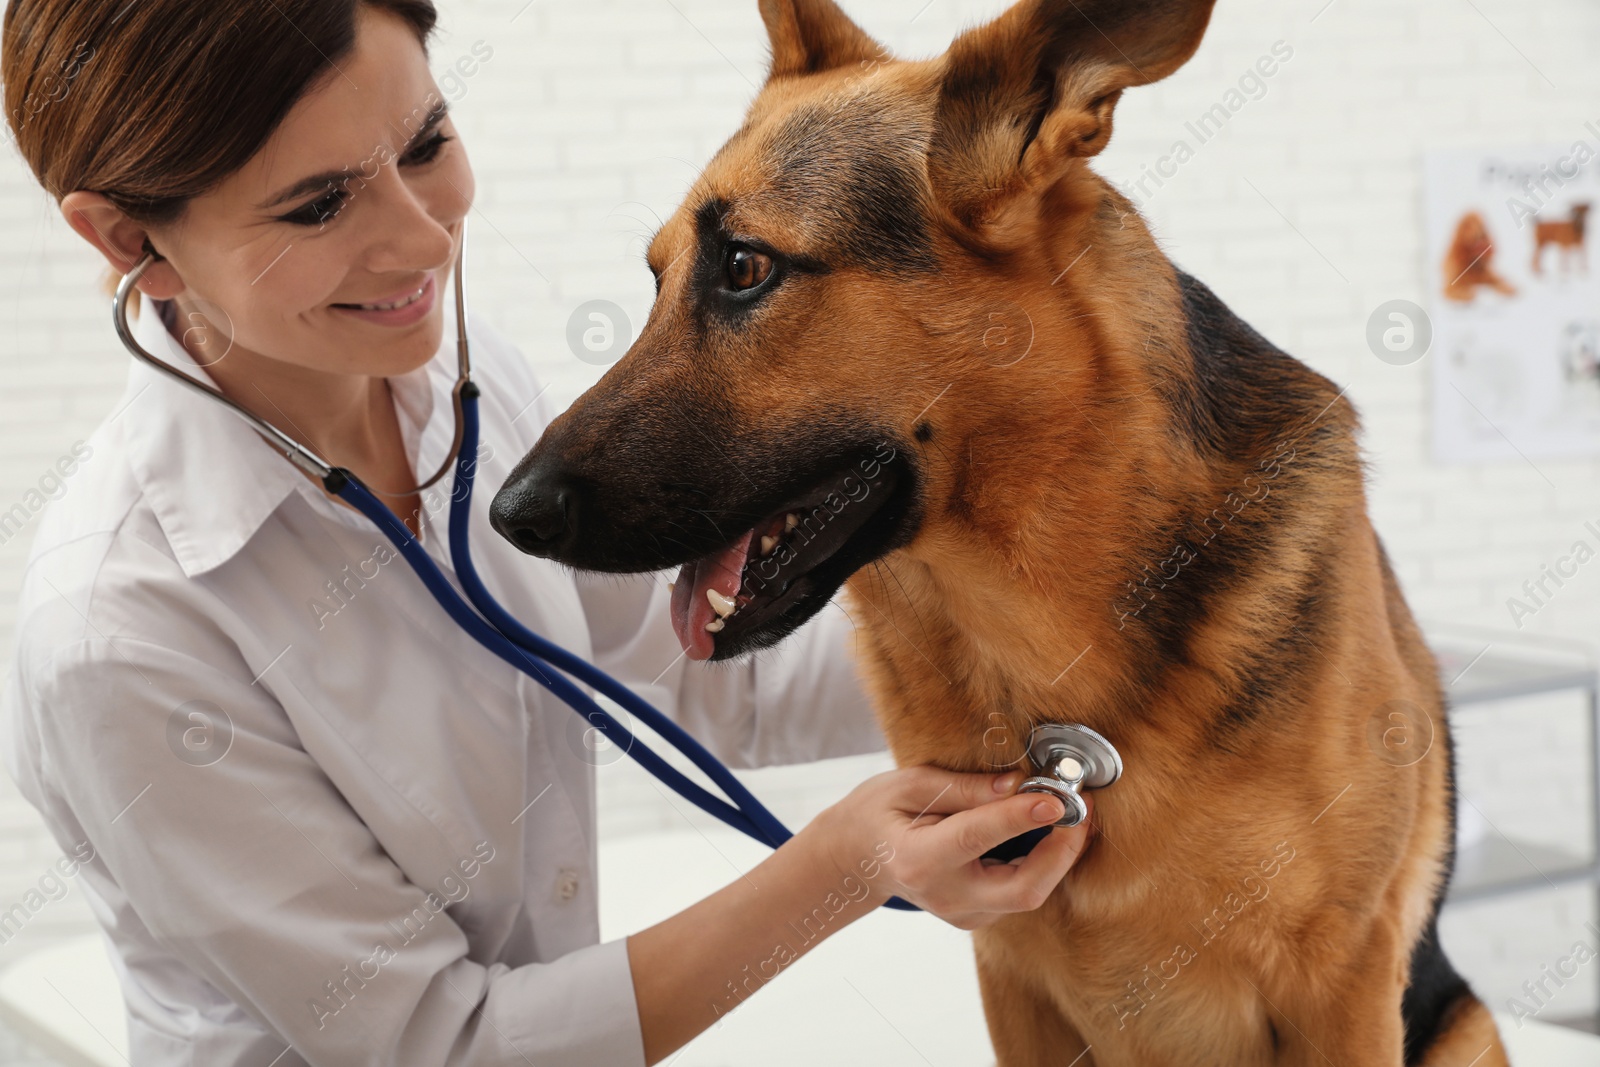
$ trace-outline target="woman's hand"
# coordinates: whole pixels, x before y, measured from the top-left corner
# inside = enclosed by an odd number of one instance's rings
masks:
[[[1015,794],[1025,776],[1021,772],[962,774],[924,765],[887,772],[870,778],[801,831],[813,837],[813,845],[830,858],[841,877],[867,883],[875,905],[898,895],[964,931],[992,924],[1004,915],[1040,908],[1080,856],[1087,842],[1090,819],[1073,828],[1056,828],[1027,855],[1005,864],[979,859],[985,852],[1009,839],[1054,822],[1064,814],[1061,801],[1044,794]]]

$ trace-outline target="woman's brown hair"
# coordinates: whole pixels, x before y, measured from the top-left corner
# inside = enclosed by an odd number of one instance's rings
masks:
[[[135,221],[151,226],[179,219],[188,200],[211,190],[253,158],[304,93],[354,50],[358,11],[365,4],[404,18],[425,46],[438,20],[433,0],[8,0],[0,50],[6,118],[14,140],[39,182],[58,201],[76,189],[99,192]]]

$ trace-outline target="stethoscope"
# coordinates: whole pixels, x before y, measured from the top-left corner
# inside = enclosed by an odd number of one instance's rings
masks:
[[[381,529],[442,608],[479,644],[547,689],[673,791],[731,827],[775,849],[794,836],[730,771],[678,724],[603,670],[525,628],[486,589],[472,561],[468,530],[479,440],[478,387],[472,380],[464,279],[466,228],[464,221],[454,272],[458,377],[452,392],[456,429],[453,447],[437,473],[404,496],[432,487],[454,466],[457,474],[448,521],[449,553],[466,601],[452,586],[403,521],[350,471],[336,467],[210,385],[157,358],[138,342],[128,322],[128,303],[139,279],[160,257],[153,249],[120,281],[113,302],[113,320],[119,339],[134,357],[229,409],[269,440],[292,464],[319,480],[328,492],[348,502]],[[1028,752],[1040,772],[1023,784],[1022,791],[1050,793],[1062,797],[1067,813],[1056,825],[1075,826],[1087,815],[1080,791],[1110,785],[1121,773],[1121,760],[1109,742],[1085,726],[1049,724],[1035,728]],[[695,765],[730,799],[718,798],[665,761],[565,676],[584,682],[645,723]],[[991,854],[1004,859],[1025,853],[1052,828],[1043,827],[1003,845]],[[896,896],[885,906],[908,911],[921,910]]]

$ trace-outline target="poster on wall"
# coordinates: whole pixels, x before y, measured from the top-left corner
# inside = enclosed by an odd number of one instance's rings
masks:
[[[1600,128],[1586,128],[1583,138],[1561,145],[1494,151],[1451,151],[1432,154],[1426,159],[1425,190],[1428,265],[1433,319],[1433,439],[1436,459],[1446,462],[1600,456],[1600,248],[1593,209],[1600,207]]]

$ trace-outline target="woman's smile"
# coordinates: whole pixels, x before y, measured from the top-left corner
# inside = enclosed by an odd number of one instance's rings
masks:
[[[377,325],[398,328],[411,326],[427,318],[437,305],[437,286],[434,274],[429,274],[421,286],[401,291],[374,302],[364,303],[343,303],[331,305],[340,314]]]

